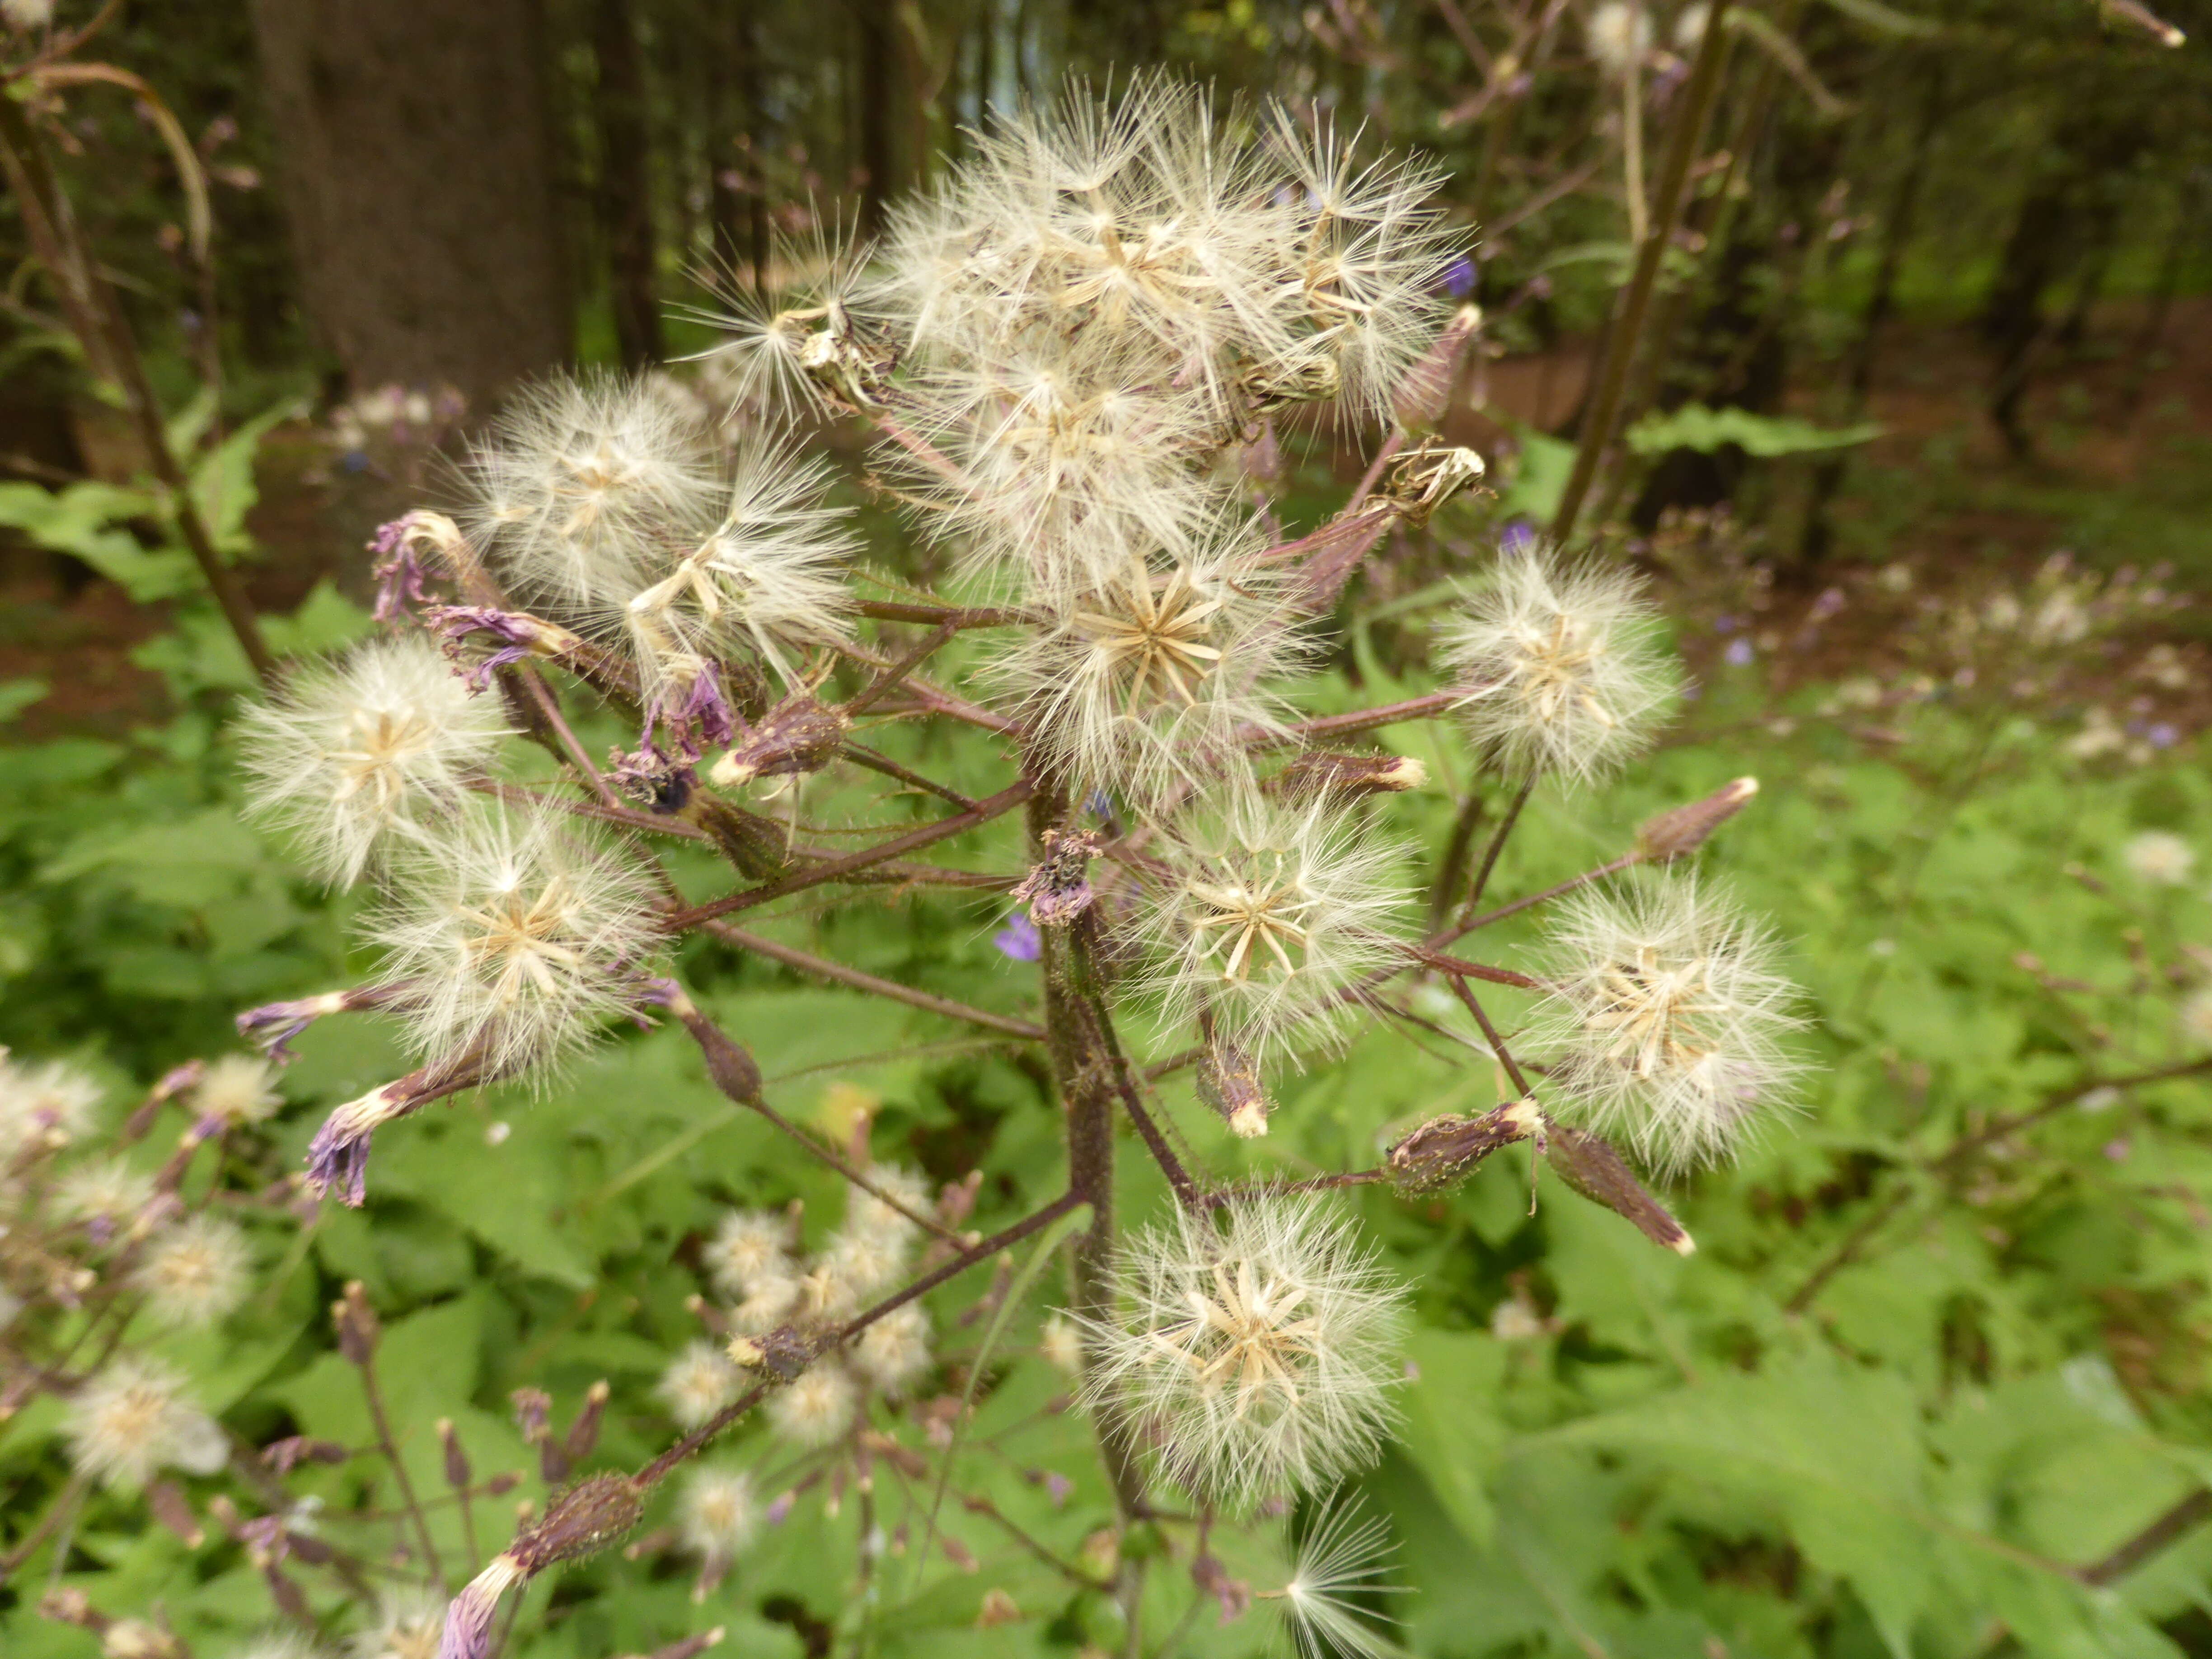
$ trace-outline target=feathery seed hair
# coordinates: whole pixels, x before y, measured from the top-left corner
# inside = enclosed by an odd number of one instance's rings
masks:
[[[2148,884],[2156,885],[2181,885],[2190,878],[2196,863],[2196,850],[2183,838],[2166,831],[2148,830],[2132,836],[2122,848],[2123,861],[2132,875]]]
[[[1554,550],[1501,555],[1491,586],[1470,596],[1463,614],[1443,631],[1444,654],[1462,690],[1461,713],[1470,734],[1491,762],[1519,779],[1552,772],[1575,781],[1589,781],[1611,771],[1646,744],[1654,719],[1678,690],[1676,665],[1654,636],[1656,613],[1642,578],[1624,568],[1570,561]]]
[[[112,1488],[132,1490],[143,1486],[161,1469],[171,1468],[204,1475],[221,1467],[228,1455],[228,1443],[221,1428],[189,1399],[182,1376],[161,1361],[128,1354],[115,1360],[83,1385],[67,1407],[66,1428],[73,1462],[78,1472]]]
[[[1393,1413],[1389,1390],[1398,1375],[1394,1350],[1404,1291],[1385,1279],[1376,1253],[1333,1208],[1272,1194],[1232,1206],[1224,1233],[1207,1217],[1182,1212],[1126,1244],[1114,1274],[1122,1317],[1083,1323],[1098,1360],[1085,1387],[1092,1404],[1111,1401],[1132,1413],[1152,1444],[1162,1474],[1203,1499],[1235,1509],[1285,1489],[1321,1490],[1374,1459]]]
[[[58,1060],[28,1066],[9,1058],[0,1049],[0,1158],[11,1161],[33,1148],[61,1146],[82,1138],[91,1127],[103,1091],[98,1085],[74,1068]]]
[[[386,902],[372,918],[368,937],[386,953],[380,985],[406,991],[404,1034],[412,1048],[429,1060],[481,1053],[489,1075],[504,1075],[568,1057],[592,1041],[602,1024],[628,1009],[627,981],[661,945],[650,888],[645,879],[555,809],[483,806],[418,847],[397,868]]]
[[[816,1362],[787,1385],[769,1395],[765,1408],[774,1433],[800,1449],[817,1449],[842,1437],[853,1424],[858,1407],[859,1394],[848,1372],[839,1364],[826,1360]]]
[[[687,1480],[678,1503],[678,1525],[684,1548],[710,1564],[724,1564],[744,1552],[758,1535],[763,1519],[751,1476],[742,1469],[709,1465],[696,1468]]]
[[[713,1284],[722,1295],[734,1299],[743,1297],[762,1281],[782,1281],[794,1277],[798,1270],[788,1253],[792,1225],[784,1215],[763,1211],[730,1211],[724,1215],[713,1238],[703,1248],[702,1255]]]
[[[741,1395],[746,1380],[736,1364],[714,1342],[701,1340],[691,1341],[664,1372],[654,1390],[679,1426],[688,1431],[698,1427]]]
[[[1136,927],[1150,957],[1136,987],[1159,1001],[1170,1023],[1185,1024],[1204,1015],[1221,1037],[1264,1064],[1279,1051],[1330,1047],[1341,1039],[1357,1010],[1343,994],[1371,972],[1397,961],[1396,932],[1407,896],[1392,878],[1402,849],[1327,800],[1291,805],[1264,799],[1246,786],[1185,810],[1156,852],[1162,869],[1146,878]]]
[[[1291,1577],[1275,1597],[1302,1659],[1382,1659],[1395,1647],[1350,1598],[1399,1589],[1379,1582],[1389,1567],[1391,1547],[1388,1528],[1379,1517],[1362,1514],[1357,1500],[1332,1497],[1313,1520],[1296,1552]]]
[[[1603,1133],[1622,1134],[1650,1168],[1667,1175],[1728,1157],[1764,1107],[1786,1103],[1786,1088],[1800,1067],[1784,1046],[1786,1035],[1803,1023],[1790,1010],[1802,994],[1778,969],[1777,945],[1770,930],[1745,918],[1731,901],[1689,874],[1650,872],[1614,891],[1585,890],[1565,902],[1551,929],[1549,965],[1556,989],[1531,1016],[1531,1046],[1553,1053],[1550,1081],[1571,1108]]]
[[[145,1296],[147,1312],[161,1325],[179,1328],[203,1328],[220,1322],[242,1302],[248,1289],[253,1255],[244,1232],[234,1223],[215,1215],[199,1214],[189,1218],[155,1236],[146,1247],[133,1273],[133,1281]]]
[[[248,704],[240,715],[241,764],[246,776],[250,813],[290,833],[317,873],[339,885],[350,885],[398,843],[412,841],[459,808],[471,783],[484,775],[495,745],[509,727],[497,697],[475,695],[426,636],[411,635],[368,642],[339,660],[304,665],[268,702]]]
[[[276,1067],[266,1059],[257,1055],[235,1054],[220,1056],[210,1062],[192,1093],[192,1103],[201,1115],[234,1127],[264,1121],[283,1107],[283,1097],[271,1085]]]
[[[847,1362],[856,1374],[878,1389],[895,1397],[904,1394],[908,1384],[927,1371],[933,1361],[929,1345],[930,1326],[927,1311],[917,1303],[908,1303],[871,1324],[851,1346]]]
[[[350,1659],[435,1659],[445,1622],[446,1601],[425,1590],[394,1589],[380,1592],[374,1623],[349,1638],[345,1646]]]

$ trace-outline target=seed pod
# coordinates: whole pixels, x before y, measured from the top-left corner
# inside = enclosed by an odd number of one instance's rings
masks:
[[[1198,1066],[1195,1081],[1200,1100],[1222,1116],[1235,1134],[1246,1139],[1266,1135],[1269,1108],[1261,1085],[1257,1067],[1252,1057],[1242,1048],[1218,1036],[1210,1041]]]
[[[1340,800],[1372,794],[1402,793],[1420,787],[1426,783],[1426,769],[1418,758],[1380,753],[1364,754],[1319,752],[1299,756],[1270,781],[1285,800],[1301,801],[1326,795]]]
[[[340,1352],[349,1363],[365,1368],[372,1360],[380,1334],[380,1324],[368,1304],[361,1280],[348,1281],[341,1298],[333,1303],[331,1310]]]
[[[840,709],[824,706],[809,694],[787,698],[739,736],[708,773],[708,781],[720,788],[734,788],[757,778],[808,774],[819,770],[836,757],[851,725],[849,718]]]
[[[1407,1134],[1389,1150],[1385,1160],[1393,1186],[1404,1194],[1426,1194],[1450,1187],[1466,1177],[1476,1164],[1500,1148],[1539,1133],[1542,1120],[1533,1101],[1517,1100],[1504,1103],[1473,1119],[1448,1114],[1431,1119]]]
[[[1655,816],[1638,831],[1637,848],[1648,860],[1670,860],[1694,851],[1728,819],[1742,809],[1759,791],[1757,779],[1747,776],[1735,780],[1711,795]]]
[[[785,824],[697,791],[691,794],[676,816],[708,832],[740,873],[756,881],[769,880],[784,873],[790,868],[789,831]]]
[[[1543,1121],[1541,1146],[1549,1163],[1572,1191],[1626,1218],[1655,1243],[1686,1256],[1695,1252],[1695,1243],[1684,1228],[1635,1177],[1610,1144],[1597,1135],[1547,1119]]]
[[[629,1474],[610,1473],[592,1476],[565,1489],[550,1500],[544,1517],[519,1535],[507,1553],[525,1573],[533,1575],[556,1563],[581,1559],[603,1549],[635,1528],[643,1513],[644,1492]]]
[[[580,1461],[589,1455],[596,1445],[604,1412],[611,1394],[611,1385],[603,1379],[593,1383],[587,1392],[586,1402],[570,1425],[563,1443],[563,1449],[570,1461]]]
[[[814,1341],[787,1326],[781,1326],[760,1335],[734,1337],[726,1349],[731,1359],[744,1368],[760,1370],[774,1380],[787,1382],[797,1377],[814,1357],[817,1348]]]
[[[513,1417],[526,1443],[541,1445],[550,1435],[550,1397],[537,1388],[526,1387],[512,1391],[510,1400]]]
[[[458,1438],[453,1424],[450,1419],[440,1419],[435,1426],[443,1453],[443,1474],[449,1486],[457,1490],[465,1489],[470,1483],[472,1471],[470,1462]]]

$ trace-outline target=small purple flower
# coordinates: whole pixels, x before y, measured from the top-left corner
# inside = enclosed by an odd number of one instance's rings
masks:
[[[1508,525],[1500,535],[1498,545],[1500,556],[1518,557],[1528,554],[1537,544],[1538,535],[1534,526],[1527,520],[1516,520]]]
[[[2167,722],[2158,722],[2151,726],[2146,734],[2147,739],[2154,748],[2162,750],[2171,747],[2179,740],[2179,732],[2175,726]]]
[[[1738,623],[1733,616],[1724,613],[1715,617],[1712,625],[1715,632],[1723,635],[1731,634],[1736,629]]]
[[[432,626],[446,638],[448,655],[455,655],[459,641],[476,632],[485,632],[501,641],[501,647],[467,670],[465,678],[475,690],[487,689],[495,669],[526,659],[532,654],[531,646],[536,636],[535,624],[503,611],[481,606],[438,606],[432,609],[429,618]]]
[[[336,1194],[347,1207],[360,1208],[365,1201],[366,1176],[370,1148],[370,1134],[343,1122],[336,1113],[319,1129],[308,1147],[307,1188],[319,1195]]]
[[[1042,948],[1042,938],[1036,925],[1027,915],[1018,912],[1009,917],[1006,927],[994,937],[994,944],[1007,958],[1033,963],[1041,957]]]
[[[1463,255],[1452,262],[1444,273],[1443,284],[1447,291],[1455,298],[1464,299],[1474,290],[1480,279],[1479,269],[1472,259]]]
[[[1731,665],[1741,667],[1752,664],[1755,653],[1749,639],[1739,638],[1730,642],[1724,653],[1725,660]]]
[[[373,574],[378,588],[373,615],[379,623],[398,620],[407,605],[422,603],[426,597],[423,586],[427,573],[409,538],[411,514],[379,526],[367,545],[377,561]],[[348,471],[362,470],[350,465],[349,454]],[[364,454],[361,465],[368,465]]]

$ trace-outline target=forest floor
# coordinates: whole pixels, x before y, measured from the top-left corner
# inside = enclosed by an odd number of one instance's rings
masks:
[[[2050,555],[2064,549],[2090,570],[2171,567],[2173,587],[2212,598],[2212,295],[2176,301],[2157,352],[2142,351],[2140,308],[2117,305],[2100,313],[2084,342],[2039,364],[2027,409],[2038,453],[2025,464],[2009,456],[1983,409],[1987,363],[1970,332],[1960,327],[1900,323],[1886,339],[1869,414],[1885,433],[1854,455],[1834,507],[1834,548],[1822,565],[1777,585],[1756,580],[1765,639],[1804,641],[1807,619],[1839,581],[1858,599],[1878,592],[1926,593],[1950,584],[2026,583]],[[133,605],[118,588],[64,556],[0,546],[0,680],[40,679],[51,690],[15,721],[11,736],[33,739],[75,731],[116,734],[165,712],[161,680],[130,660],[133,648],[163,626],[160,607]],[[247,521],[262,552],[247,575],[256,605],[281,615],[327,576],[359,597],[366,587],[362,543],[376,523],[440,493],[434,475],[423,490],[373,470],[347,473],[318,429],[303,422],[276,428],[263,447],[258,476],[260,498]],[[1589,368],[1589,343],[1571,343],[1553,353],[1504,358],[1483,366],[1473,393],[1490,410],[1537,427],[1555,426],[1571,410]],[[1900,601],[1890,616],[1864,604],[1797,652],[1786,678],[1840,678],[1863,662],[1869,644],[1929,611]],[[2203,669],[2212,617],[2184,610],[2159,628]],[[2198,672],[2181,719],[2191,731],[2212,722],[2212,673]],[[1878,589],[1864,578],[1902,566],[1912,580]],[[1729,602],[1706,593],[1708,611]]]

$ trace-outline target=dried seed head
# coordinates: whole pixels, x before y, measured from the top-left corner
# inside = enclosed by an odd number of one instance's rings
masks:
[[[1331,797],[1340,801],[1370,795],[1403,793],[1424,787],[1427,780],[1426,768],[1418,758],[1385,754],[1316,752],[1299,756],[1268,781],[1271,787],[1285,801],[1303,802],[1319,797]]]
[[[1187,1024],[1203,1014],[1218,1039],[1242,1051],[1263,1070],[1280,1049],[1328,1046],[1345,1036],[1352,1012],[1342,994],[1370,973],[1396,960],[1394,933],[1405,896],[1392,878],[1401,849],[1317,801],[1302,807],[1277,805],[1241,790],[1221,804],[1201,803],[1181,816],[1158,849],[1163,873],[1148,878],[1138,928],[1151,957],[1139,988],[1161,1001],[1171,1022]]]
[[[849,1374],[840,1364],[827,1361],[816,1363],[769,1396],[765,1407],[772,1430],[779,1437],[800,1449],[810,1449],[824,1446],[842,1437],[853,1425],[858,1405],[858,1392]]]
[[[1642,0],[1606,0],[1589,15],[1585,28],[1586,46],[1603,74],[1614,80],[1623,79],[1650,54],[1653,43],[1653,25],[1647,8]]]
[[[713,1238],[702,1249],[702,1261],[715,1288],[728,1297],[740,1297],[762,1281],[783,1281],[793,1276],[797,1269],[788,1253],[792,1237],[791,1223],[783,1214],[763,1211],[730,1211],[724,1215]]]
[[[261,1056],[227,1054],[210,1062],[192,1092],[192,1103],[202,1117],[234,1127],[260,1122],[273,1115],[283,1104],[283,1097],[271,1087],[275,1067]]]
[[[710,1565],[724,1564],[743,1553],[757,1537],[764,1519],[750,1475],[739,1469],[708,1466],[697,1468],[686,1481],[678,1505],[678,1523],[684,1547]]]
[[[56,1206],[63,1214],[85,1225],[95,1242],[103,1243],[120,1234],[127,1234],[144,1220],[158,1196],[153,1177],[116,1158],[102,1158],[70,1170],[56,1185]]]
[[[688,1431],[697,1428],[738,1398],[745,1387],[744,1376],[716,1344],[703,1340],[692,1341],[664,1372],[654,1390],[679,1426]]]
[[[1555,990],[1534,1015],[1531,1045],[1553,1053],[1551,1079],[1564,1097],[1602,1133],[1618,1133],[1652,1168],[1668,1173],[1726,1157],[1751,1126],[1760,1108],[1776,1103],[1798,1067],[1784,1046],[1786,1034],[1802,1023],[1790,1011],[1801,993],[1778,972],[1773,937],[1692,877],[1655,874],[1613,893],[1587,890],[1565,902],[1551,938]]]
[[[9,1160],[37,1150],[56,1150],[82,1138],[91,1127],[103,1091],[88,1077],[60,1061],[27,1066],[12,1060],[0,1049],[0,1159]]]
[[[927,1371],[932,1364],[929,1318],[919,1304],[908,1303],[870,1325],[848,1350],[848,1364],[859,1376],[894,1398],[904,1393],[910,1383]]]
[[[760,778],[801,775],[818,771],[836,758],[852,722],[841,710],[823,706],[809,694],[791,698],[734,735],[731,748],[714,764],[707,775],[717,787],[737,788]]]
[[[146,1297],[146,1311],[157,1323],[175,1328],[202,1328],[220,1322],[240,1304],[248,1288],[252,1253],[240,1228],[216,1216],[200,1214],[157,1235],[147,1246],[134,1272],[133,1281]]]
[[[632,1006],[632,977],[662,943],[649,885],[550,808],[524,811],[479,809],[398,866],[392,896],[373,919],[370,937],[387,952],[381,984],[406,989],[405,1035],[412,1048],[427,1057],[474,1053],[493,1074],[506,1075],[568,1057],[592,1042],[605,1022]]]
[[[1040,1332],[1039,1352],[1047,1362],[1069,1376],[1080,1375],[1083,1363],[1080,1334],[1075,1323],[1055,1313],[1046,1319]]]
[[[228,1443],[219,1425],[189,1399],[181,1374],[150,1358],[128,1356],[117,1359],[88,1382],[69,1402],[65,1420],[72,1461],[77,1472],[113,1488],[132,1490],[143,1486],[160,1469],[173,1468],[200,1475],[222,1468],[228,1455]]]
[[[1385,1160],[1394,1188],[1410,1194],[1426,1194],[1450,1187],[1466,1177],[1480,1162],[1500,1148],[1537,1133],[1543,1121],[1532,1100],[1509,1101],[1474,1118],[1444,1114],[1424,1123],[1391,1146]]]
[[[1085,1322],[1098,1358],[1085,1389],[1091,1400],[1112,1399],[1133,1415],[1154,1446],[1163,1474],[1206,1500],[1234,1507],[1284,1489],[1321,1490],[1376,1455],[1391,1413],[1388,1391],[1396,1375],[1393,1350],[1402,1292],[1384,1279],[1375,1255],[1351,1224],[1328,1209],[1284,1197],[1268,1197],[1230,1210],[1226,1233],[1217,1233],[1211,1218],[1185,1215],[1129,1243],[1115,1268],[1116,1291],[1127,1309],[1121,1322]]]
[[[301,667],[270,701],[246,707],[240,727],[250,813],[291,832],[317,872],[338,884],[350,884],[396,847],[417,840],[426,829],[458,808],[471,783],[482,776],[508,723],[497,698],[475,696],[432,643],[419,634],[371,641],[341,659]]]
[[[348,1639],[346,1645],[349,1659],[435,1659],[445,1624],[446,1605],[444,1599],[418,1589],[389,1589],[380,1595],[374,1622]]]
[[[2162,830],[2142,831],[2130,839],[2122,848],[2123,863],[2136,878],[2148,884],[2172,886],[2184,884],[2191,877],[2196,864],[2196,850],[2182,837]]]
[[[1573,566],[1552,552],[1533,551],[1500,558],[1493,586],[1474,595],[1443,638],[1445,654],[1462,690],[1461,713],[1471,734],[1492,763],[1521,777],[1553,772],[1573,781],[1589,781],[1610,770],[1644,744],[1655,717],[1676,689],[1674,664],[1650,635],[1656,616],[1639,578],[1625,569],[1588,563]]]
[[[1257,1068],[1249,1054],[1218,1037],[1207,1044],[1198,1067],[1194,1081],[1200,1100],[1219,1115],[1238,1138],[1253,1139],[1267,1134],[1269,1105],[1264,1096]]]
[[[1402,453],[1390,463],[1377,495],[1396,506],[1406,522],[1417,527],[1426,525],[1436,511],[1460,493],[1481,483],[1487,468],[1480,455],[1471,449],[1431,442]]]

